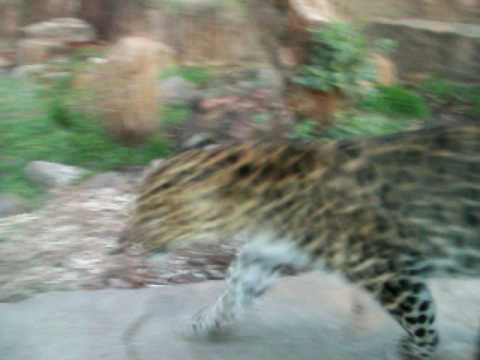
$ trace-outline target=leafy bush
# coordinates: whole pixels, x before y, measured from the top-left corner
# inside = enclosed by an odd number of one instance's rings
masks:
[[[431,77],[418,86],[418,91],[432,102],[432,104],[441,107],[445,105],[449,107],[458,106],[463,109],[466,115],[475,116],[480,116],[480,86],[452,82],[441,78]]]
[[[128,147],[115,142],[96,121],[71,109],[68,105],[71,96],[63,86],[58,84],[44,92],[34,91],[35,87],[31,84],[14,79],[0,78],[0,106],[2,113],[0,120],[0,187],[2,191],[18,193],[27,197],[36,197],[41,191],[28,181],[22,172],[27,163],[34,160],[44,160],[86,167],[95,171],[102,171],[116,169],[124,166],[145,164],[155,158],[161,157],[169,151],[166,141],[160,137],[151,136],[142,146]]]
[[[345,113],[337,115],[338,118],[334,126],[322,132],[321,136],[337,139],[349,138],[357,136],[377,136],[394,133],[404,130],[413,123],[413,119],[394,119],[380,114],[364,113]]]
[[[290,136],[292,139],[305,140],[312,140],[316,138],[317,137],[316,130],[316,124],[314,121],[306,119],[294,125]]]
[[[166,127],[175,127],[183,124],[183,122],[192,117],[192,110],[188,107],[184,105],[167,105],[162,108],[160,118],[161,124]]]
[[[174,65],[176,66],[171,66],[161,72],[160,77],[161,79],[165,79],[171,77],[178,76],[195,84],[199,86],[205,85],[211,78],[211,73],[209,69],[205,67],[192,65],[188,66],[182,66]]]
[[[358,107],[362,110],[377,112],[392,117],[401,117],[424,118],[431,114],[429,109],[423,98],[414,92],[400,85],[395,85],[393,86],[379,86],[376,90],[371,92],[367,95],[359,102]]]
[[[303,86],[322,91],[329,92],[333,90],[339,90],[348,96],[355,96],[361,90],[359,85],[363,81],[375,80],[375,73],[374,66],[368,60],[368,51],[367,42],[360,32],[356,30],[353,26],[347,23],[335,23],[319,30],[312,30],[312,41],[309,62],[303,66],[293,79],[294,82]]]

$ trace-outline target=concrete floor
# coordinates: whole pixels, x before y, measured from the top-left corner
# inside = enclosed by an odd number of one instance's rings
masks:
[[[113,290],[46,293],[18,303],[0,304],[0,359],[17,360],[175,360],[250,360],[254,359],[277,360],[336,360],[395,359],[395,344],[403,332],[376,304],[363,294],[347,286],[335,276],[317,273],[282,279],[276,287],[227,335],[215,341],[198,340],[188,341],[174,334],[175,323],[212,301],[223,291],[224,282],[215,282],[134,290]],[[439,320],[442,342],[437,359],[473,360],[473,352],[479,320],[480,285],[478,281],[438,281],[433,284],[434,295],[438,298]],[[352,311],[352,294],[364,307],[363,313],[354,315]]]

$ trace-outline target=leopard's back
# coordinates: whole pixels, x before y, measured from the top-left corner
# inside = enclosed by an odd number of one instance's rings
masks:
[[[314,258],[323,257],[331,267],[342,269],[373,255],[400,258],[408,263],[410,259],[423,260],[425,273],[479,273],[480,252],[480,126],[467,124],[461,126],[426,129],[381,138],[302,145],[289,143],[243,144],[194,149],[175,156],[150,174],[143,182],[129,229],[130,241],[142,242],[146,248],[154,250],[167,244],[175,246],[191,238],[200,240],[217,236],[225,238],[244,231],[273,231],[278,238],[289,239]]]

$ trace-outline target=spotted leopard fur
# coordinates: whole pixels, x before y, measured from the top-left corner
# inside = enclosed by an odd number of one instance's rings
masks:
[[[341,272],[351,282],[367,290],[406,331],[406,336],[401,342],[399,352],[404,360],[432,359],[439,340],[435,324],[434,300],[424,279],[435,276],[480,276],[480,125],[465,124],[426,129],[379,138],[351,141],[327,142],[305,145],[264,143],[223,146],[189,150],[168,160],[148,175],[141,186],[134,211],[124,237],[125,244],[140,243],[148,250],[163,251],[181,247],[191,242],[242,235],[249,239],[231,268],[226,293],[210,307],[198,313],[188,330],[197,334],[212,334],[230,324],[257,298],[267,290],[284,264],[300,269],[321,264],[329,269]]]

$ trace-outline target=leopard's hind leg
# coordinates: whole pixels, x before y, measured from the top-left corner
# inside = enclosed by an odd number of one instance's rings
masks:
[[[360,285],[373,295],[382,306],[405,330],[408,334],[401,340],[399,351],[402,360],[431,360],[439,340],[437,331],[435,327],[435,307],[431,292],[423,280],[411,275],[404,271],[392,270],[396,267],[388,262],[392,261],[384,258],[368,260],[368,265],[361,267],[361,272],[350,272],[349,277],[352,281]]]

